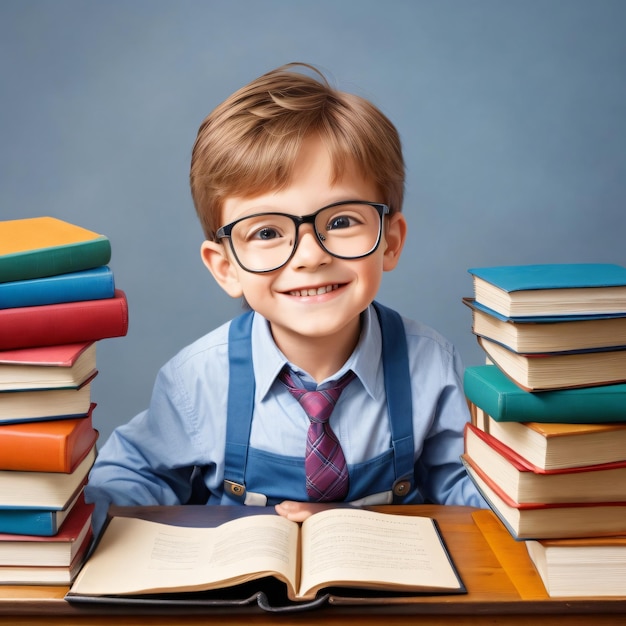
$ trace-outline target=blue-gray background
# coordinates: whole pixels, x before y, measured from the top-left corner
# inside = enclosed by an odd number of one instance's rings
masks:
[[[52,215],[105,234],[111,239],[117,286],[126,292],[131,310],[128,337],[101,341],[98,348],[99,375],[94,384],[95,421],[103,436],[146,406],[157,369],[177,350],[240,311],[240,305],[221,292],[199,261],[201,234],[187,185],[190,150],[199,124],[214,106],[247,81],[287,61],[306,61],[320,66],[339,87],[367,96],[393,120],[402,135],[408,171],[405,210],[411,230],[399,269],[386,275],[380,299],[405,314],[433,325],[457,345],[467,366],[484,360],[470,331],[470,312],[460,301],[473,290],[467,268],[482,265],[563,262],[625,262],[626,210],[626,2],[622,0],[203,0],[107,0],[5,0],[0,3],[0,219]]]

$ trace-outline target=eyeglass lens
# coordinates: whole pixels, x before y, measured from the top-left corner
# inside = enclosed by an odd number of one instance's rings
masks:
[[[286,215],[267,213],[248,217],[236,223],[231,231],[231,244],[240,263],[246,268],[252,271],[266,271],[277,268],[287,262],[294,250],[297,237],[297,226],[294,220]],[[321,246],[334,256],[345,258],[356,258],[366,255],[374,250],[379,240],[381,224],[381,216],[375,207],[365,204],[342,204],[328,207],[318,212],[315,218],[315,229]]]

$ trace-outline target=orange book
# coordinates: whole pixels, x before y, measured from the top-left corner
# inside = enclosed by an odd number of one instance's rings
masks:
[[[110,240],[105,236],[62,220],[51,217],[36,217],[32,218],[0,221],[0,282],[24,280],[84,270],[108,264],[111,256]]]
[[[98,437],[98,431],[93,428],[92,415],[95,404],[92,403],[88,415],[82,418],[21,423],[0,425],[0,470],[7,470],[68,473],[72,473],[94,445]]]
[[[549,471],[626,461],[626,422],[594,423],[547,423],[507,421],[498,421],[471,402],[469,407],[473,417],[473,424],[522,457],[538,471]]]

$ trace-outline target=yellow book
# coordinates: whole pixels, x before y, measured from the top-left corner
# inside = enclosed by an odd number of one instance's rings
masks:
[[[105,265],[110,261],[111,247],[109,239],[105,236],[87,229],[53,217],[37,217],[23,219],[0,221],[0,282],[26,280],[85,270]]]

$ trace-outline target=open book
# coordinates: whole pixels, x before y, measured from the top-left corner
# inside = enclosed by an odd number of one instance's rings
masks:
[[[68,593],[67,599],[173,593],[222,589],[262,578],[273,577],[285,583],[289,600],[312,600],[320,590],[331,586],[406,592],[464,593],[464,587],[450,559],[434,520],[430,518],[386,514],[351,508],[337,508],[317,513],[300,525],[277,515],[252,515],[229,521],[213,528],[176,526],[129,517],[112,517],[98,544]]]

